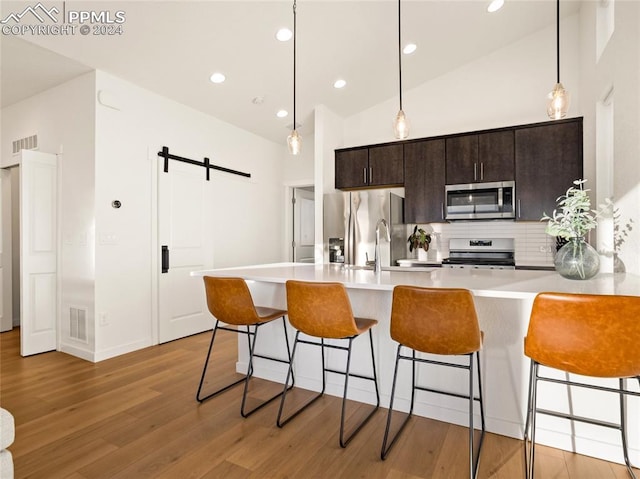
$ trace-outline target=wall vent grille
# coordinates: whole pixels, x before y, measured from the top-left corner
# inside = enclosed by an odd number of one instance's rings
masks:
[[[38,149],[38,139],[37,134],[36,134],[17,140],[13,141],[13,155],[18,154],[22,150],[34,150]]]
[[[70,338],[86,342],[87,340],[87,309],[83,308],[74,307],[70,307],[69,322],[69,332]]]

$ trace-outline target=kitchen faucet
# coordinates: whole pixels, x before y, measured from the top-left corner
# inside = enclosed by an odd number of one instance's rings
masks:
[[[386,239],[389,243],[391,241],[388,223],[387,223],[385,219],[379,219],[376,225],[375,233],[376,233],[375,251],[374,264],[374,273],[381,273],[380,252],[380,225],[384,225],[386,234]]]

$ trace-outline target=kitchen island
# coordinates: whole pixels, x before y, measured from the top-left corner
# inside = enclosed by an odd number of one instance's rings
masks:
[[[347,287],[355,316],[376,318],[380,323],[373,329],[376,360],[382,404],[388,406],[397,344],[389,336],[389,322],[393,287],[400,284],[427,287],[453,287],[470,289],[473,295],[484,339],[481,361],[487,431],[522,439],[524,428],[529,367],[529,359],[523,355],[523,344],[533,300],[536,294],[543,291],[596,294],[640,295],[640,276],[625,274],[601,274],[588,281],[574,281],[563,278],[553,271],[539,271],[439,268],[403,271],[393,270],[375,274],[372,270],[329,264],[283,263],[193,272],[197,276],[236,276],[246,279],[257,304],[286,309],[285,282],[290,279],[309,281],[333,281],[342,283]],[[540,415],[538,419],[537,439],[539,443],[616,462],[622,462],[619,432],[578,423],[572,426],[570,422]],[[539,407],[559,407],[611,421],[618,417],[617,397],[550,384],[539,384]],[[416,396],[415,414],[461,425],[468,423],[466,401],[419,391]],[[313,348],[300,348],[295,361],[296,386],[319,391],[321,382],[318,352]],[[468,382],[463,371],[442,371],[436,367],[420,364],[418,368],[418,385],[428,379],[431,385],[463,393]],[[629,450],[632,463],[640,465],[640,398],[628,398]],[[281,329],[266,327],[261,330],[257,348],[285,355]],[[370,372],[370,358],[365,340],[354,341],[353,372],[363,374]],[[410,374],[408,365],[400,373],[395,407],[408,411]],[[369,384],[355,379],[350,384],[350,399],[373,404],[375,395]],[[286,368],[257,361],[254,372],[258,377],[283,382]],[[330,373],[327,377],[327,393],[341,397],[343,379]],[[246,371],[247,350],[245,341],[239,341],[238,372]],[[326,356],[329,367],[339,367],[344,361],[340,351],[330,350]],[[618,384],[607,380],[606,385]]]

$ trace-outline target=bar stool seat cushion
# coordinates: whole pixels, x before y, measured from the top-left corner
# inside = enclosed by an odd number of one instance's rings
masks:
[[[636,377],[640,375],[640,351],[637,321],[640,316],[640,302],[631,296],[627,302],[624,297],[617,296],[540,293],[531,314],[536,320],[530,322],[529,329],[524,342],[525,355],[544,365],[572,373],[588,376],[608,378]]]
[[[287,311],[268,307],[260,306],[255,306],[256,313],[262,322],[270,321],[281,317],[287,314]]]

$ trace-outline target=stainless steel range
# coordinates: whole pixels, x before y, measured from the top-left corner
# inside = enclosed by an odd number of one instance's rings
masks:
[[[513,238],[477,239],[452,238],[449,242],[449,258],[442,260],[442,266],[449,268],[503,269],[515,269],[515,243]]]

